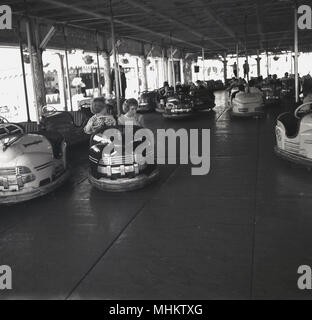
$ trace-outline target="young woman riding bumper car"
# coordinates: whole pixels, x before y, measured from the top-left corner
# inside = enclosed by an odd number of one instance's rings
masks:
[[[193,106],[191,99],[188,95],[175,95],[173,96],[168,98],[167,101],[164,113],[162,114],[164,118],[171,119],[177,119],[188,118],[192,117],[194,113]]]
[[[115,129],[120,138],[115,140],[108,136],[105,129],[101,130],[91,138],[89,154],[90,167],[89,176],[89,182],[96,188],[103,191],[114,192],[122,192],[140,189],[153,182],[158,178],[159,172],[156,165],[148,164],[146,159],[154,155],[153,153],[149,154],[142,152],[142,155],[137,151],[137,147],[143,143],[144,139],[135,139],[135,133],[142,128],[132,126],[132,138],[126,137],[128,135],[127,126],[115,126],[108,129]]]
[[[312,101],[304,103],[295,110],[294,114],[288,113],[284,113],[279,116],[277,120],[276,130],[276,138],[277,144],[275,148],[275,151],[278,156],[291,162],[308,167],[312,167],[312,111]]]
[[[43,132],[29,133],[20,125],[9,123],[5,118],[0,118],[0,204],[14,204],[30,200],[44,195],[51,192],[62,185],[69,176],[66,160],[66,152],[67,146],[63,137],[58,132]]]

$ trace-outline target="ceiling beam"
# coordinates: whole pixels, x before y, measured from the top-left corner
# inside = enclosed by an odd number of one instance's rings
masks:
[[[205,7],[202,9],[208,17],[210,19],[216,23],[222,30],[232,38],[236,40],[240,45],[244,46],[244,45],[241,40],[240,40],[232,29],[228,26],[226,24],[221,18],[217,16],[207,4],[204,0],[197,0]]]
[[[201,48],[203,47],[195,43],[187,41],[183,39],[166,34],[154,31],[144,27],[139,26],[135,24],[126,22],[119,19],[114,19],[115,23],[138,31],[147,33],[152,34],[160,38],[164,38],[175,41],[175,42],[179,43],[183,43],[191,47],[197,48]],[[85,15],[96,18],[100,18],[107,21],[111,21],[111,17],[103,14],[84,9],[84,8],[79,7],[61,2],[57,0],[42,0],[42,2],[52,4],[60,8],[67,9]]]
[[[187,25],[175,19],[156,10],[156,9],[143,4],[142,3],[135,0],[125,0],[125,2],[126,2],[132,6],[138,8],[147,13],[169,22],[173,25],[174,25],[181,29],[186,31],[191,34],[202,40],[205,40],[210,42],[214,45],[223,49],[227,48],[221,43],[210,38],[199,32],[198,32]]]

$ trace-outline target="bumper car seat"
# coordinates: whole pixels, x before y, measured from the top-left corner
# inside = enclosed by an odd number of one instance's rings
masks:
[[[48,139],[52,146],[53,152],[53,154],[56,159],[60,159],[62,156],[62,146],[64,139],[64,138],[61,134],[57,132],[47,131],[40,131],[42,132],[38,132],[38,134],[43,136]]]
[[[284,126],[286,130],[286,134],[288,138],[292,138],[297,136],[299,132],[300,124],[301,120],[296,118],[292,113],[284,113],[278,117],[278,121],[280,121]]]

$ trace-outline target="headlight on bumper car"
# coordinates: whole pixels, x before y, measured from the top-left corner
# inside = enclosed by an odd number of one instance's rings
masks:
[[[0,190],[17,190],[24,187],[25,184],[30,183],[36,180],[36,176],[33,174],[29,168],[18,166],[20,167],[12,168],[4,168],[0,169]]]

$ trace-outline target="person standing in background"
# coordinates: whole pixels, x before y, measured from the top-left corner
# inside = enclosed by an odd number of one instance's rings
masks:
[[[121,88],[121,93],[120,91],[121,98],[124,98],[124,100],[126,95],[127,83],[126,76],[124,70],[120,65],[119,68],[120,72]],[[115,72],[113,68],[111,75],[111,79],[113,87],[115,94],[116,96],[116,89]]]
[[[238,63],[234,62],[233,69],[233,73],[236,79],[238,76],[238,69],[237,64]]]
[[[244,72],[244,78],[248,77],[246,78],[248,78],[250,69],[249,70],[249,65],[246,59],[245,62],[243,66]]]

